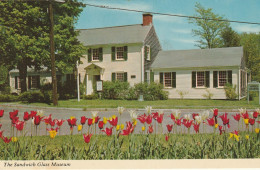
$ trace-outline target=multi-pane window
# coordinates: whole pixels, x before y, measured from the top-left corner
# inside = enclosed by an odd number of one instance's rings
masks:
[[[116,58],[117,60],[121,60],[124,59],[124,47],[117,47],[116,50]]]
[[[92,61],[99,61],[99,50],[97,47],[96,49],[93,49],[92,53],[93,51]]]
[[[20,89],[21,87],[21,82],[19,76],[15,76],[15,89]]]
[[[225,86],[225,85],[227,82],[227,72],[225,71],[219,71],[218,78],[218,82],[219,82],[218,86],[221,86],[219,87],[224,86]]]
[[[148,45],[146,45],[144,49],[144,55],[146,60],[150,60],[150,46]]]
[[[124,81],[124,73],[116,73],[116,80],[120,81]]]
[[[165,72],[164,75],[164,87],[172,87],[172,73],[170,72]]]
[[[39,76],[31,76],[31,88],[38,88],[38,79],[39,81],[38,77]]]
[[[197,80],[196,78],[197,82],[197,87],[204,87],[205,85],[205,72],[204,71],[201,71],[197,72]]]

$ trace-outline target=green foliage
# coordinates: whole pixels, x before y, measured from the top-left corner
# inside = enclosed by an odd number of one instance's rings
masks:
[[[184,99],[184,96],[188,94],[190,92],[186,91],[177,90],[178,93],[181,99]]]
[[[164,100],[168,99],[168,92],[164,91],[163,92],[163,88],[162,84],[156,83],[149,83],[151,84],[145,83],[137,83],[139,84],[135,84],[134,89],[133,89],[136,93],[137,96],[132,99],[138,98],[141,93],[144,97],[144,100],[152,101],[153,100]]]
[[[127,99],[128,90],[130,86],[128,82],[115,81],[115,82],[108,81],[104,81],[103,83],[103,87],[102,98],[107,99]]]
[[[97,93],[94,93],[90,95],[83,95],[83,99],[86,100],[92,100],[100,98],[99,97]]]
[[[206,89],[206,93],[201,96],[205,97],[207,99],[213,99],[211,98],[215,95],[209,91],[211,90]]]
[[[221,37],[223,41],[223,47],[236,47],[240,46],[240,38],[238,33],[233,30],[229,25],[228,28],[227,26],[224,30],[223,29],[221,33]]]
[[[238,96],[236,92],[236,85],[231,86],[233,85],[229,83],[226,83],[226,85],[224,87],[225,92],[226,96],[226,98],[232,100],[237,99]]]
[[[222,30],[230,25],[228,24],[230,23],[223,21],[214,21],[217,20],[221,20],[225,19],[221,16],[212,12],[212,8],[206,9],[199,3],[196,3],[195,8],[196,13],[194,17],[204,18],[202,19],[195,18],[191,18],[190,17],[189,22],[194,24],[199,28],[191,30],[193,31],[194,36],[198,36],[200,40],[196,42],[198,42],[197,46],[203,49],[206,48],[214,48],[221,47],[223,42],[222,43],[221,34]],[[212,20],[207,20],[209,19],[214,19]]]
[[[0,94],[0,102],[14,102],[18,100],[18,97],[13,95],[7,94]]]
[[[32,103],[43,102],[44,100],[44,95],[39,91],[29,91],[25,92],[21,94],[20,93],[19,99],[20,101],[25,102]]]

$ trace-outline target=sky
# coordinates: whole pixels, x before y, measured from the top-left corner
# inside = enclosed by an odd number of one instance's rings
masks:
[[[108,6],[111,7],[123,8],[154,12],[185,15],[192,16],[195,14],[195,5],[197,1],[205,8],[212,8],[214,13],[220,15],[229,20],[243,21],[260,23],[260,0],[80,0],[85,3]],[[187,18],[157,15],[153,15],[153,24],[162,46],[163,50],[174,50],[197,49],[196,42],[199,39],[192,34],[192,29],[196,29],[196,25],[189,23]],[[142,24],[142,13],[115,10],[86,6],[80,16],[76,25],[76,29],[82,29],[97,28],[126,25],[137,24]],[[235,23],[231,23],[232,28],[239,33],[245,32],[249,33],[254,32],[260,33],[260,25],[241,24]]]

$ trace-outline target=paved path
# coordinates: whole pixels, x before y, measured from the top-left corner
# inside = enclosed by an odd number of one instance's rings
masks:
[[[9,116],[9,112],[14,110],[19,110],[18,117],[22,120],[24,112],[27,111],[29,112],[33,110],[43,110],[45,116],[52,114],[52,119],[67,119],[71,116],[75,116],[78,120],[77,122],[79,125],[81,116],[91,117],[91,111],[84,111],[78,108],[66,108],[44,107],[39,107],[24,105],[17,105],[17,106],[6,104],[0,104],[0,110],[2,109],[5,111],[3,116],[0,121],[2,125],[1,130],[4,130],[4,136],[10,136],[10,124],[11,122]],[[231,128],[227,130],[230,131],[237,130],[237,122],[233,120],[232,114],[238,113],[238,110],[225,109],[219,111],[219,116],[225,112],[229,112],[230,124]],[[163,128],[163,133],[167,133],[166,124],[173,124],[173,121],[170,119],[171,109],[163,109],[164,113],[164,118],[162,126]],[[93,110],[99,110],[98,116],[102,118],[105,117],[109,117],[114,114],[118,115],[117,109],[90,109]],[[132,109],[127,109],[122,114],[120,122],[124,123],[131,120],[131,118],[128,111]],[[189,113],[199,113],[205,110],[203,109],[181,109],[182,115]],[[67,121],[61,126],[61,135],[69,134],[70,132],[69,127]],[[44,123],[45,122],[41,122],[38,133],[40,135],[45,135],[45,129],[46,127]],[[25,129],[27,135],[31,135],[31,123],[29,120]],[[141,133],[141,129],[142,125],[138,120],[137,126],[134,133]],[[205,132],[208,133],[213,132],[213,128],[205,125]],[[145,113],[145,109],[136,109],[136,111],[139,115]],[[178,127],[178,132],[183,131],[187,132],[187,129],[182,126],[182,130]],[[87,125],[83,126],[83,133],[85,133]],[[76,126],[74,129],[74,134],[78,133]],[[218,123],[221,124],[222,123],[221,119],[218,119]],[[194,133],[193,127],[191,127],[191,133]],[[160,109],[156,109],[152,111],[157,111]],[[202,125],[200,130],[202,133]],[[99,130],[97,127],[97,133]],[[209,115],[212,116],[212,113]],[[157,128],[158,131],[158,125]]]

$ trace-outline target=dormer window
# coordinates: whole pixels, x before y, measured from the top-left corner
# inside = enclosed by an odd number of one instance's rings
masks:
[[[150,46],[149,45],[145,45],[144,50],[144,55],[146,60],[150,61],[151,56],[150,53]]]

